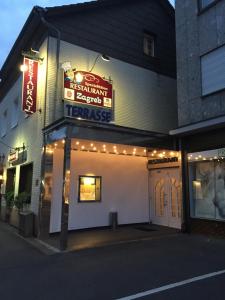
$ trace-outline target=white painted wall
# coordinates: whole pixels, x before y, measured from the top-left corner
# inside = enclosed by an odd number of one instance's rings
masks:
[[[78,229],[105,226],[109,226],[109,212],[114,211],[118,211],[118,224],[126,224],[148,222],[149,218],[148,185],[148,174],[146,166],[146,158],[142,157],[125,156],[108,154],[72,151],[71,156],[71,178],[70,197],[69,220],[69,229]],[[55,181],[53,184],[53,200],[51,216],[50,232],[55,232],[60,230],[61,203],[61,198],[62,186],[60,183],[62,171],[62,150],[58,150],[54,152],[54,161],[56,164],[54,168],[54,173],[53,177]],[[78,175],[92,174],[98,176],[102,176],[102,201],[93,203],[78,203]]]
[[[172,78],[158,74],[152,71],[130,64],[124,62],[110,57],[110,62],[106,62],[99,58],[93,70],[94,73],[107,78],[111,77],[113,81],[113,85],[115,105],[115,124],[121,126],[146,130],[168,133],[170,129],[177,127],[176,85],[176,80]],[[99,53],[62,41],[61,41],[60,64],[67,61],[71,62],[72,67],[78,70],[89,71],[92,67],[95,60]],[[62,109],[61,100],[60,98],[57,107],[56,114],[59,118]],[[62,83],[59,87],[59,94],[62,98]],[[51,44],[55,43],[53,38],[51,38]],[[62,81],[63,76],[59,77]]]
[[[37,99],[37,112],[30,117],[26,116],[21,107],[22,103],[22,73],[16,82],[12,86],[6,95],[0,103],[0,126],[4,119],[3,114],[7,109],[6,128],[6,133],[4,136],[0,136],[0,140],[4,143],[14,148],[23,146],[23,142],[27,148],[27,160],[24,164],[33,163],[33,170],[32,193],[30,209],[36,214],[38,214],[39,204],[40,185],[41,163],[42,139],[43,139],[42,134],[44,110],[45,92],[45,85],[47,62],[47,38],[40,48],[40,56],[44,58],[43,63],[39,65]],[[10,150],[9,148],[0,143],[0,154],[5,154],[6,160],[6,164],[4,170],[4,185],[3,190],[5,189],[6,177],[6,169],[10,167],[10,165],[7,160]],[[16,168],[15,196],[18,192],[19,184],[20,164]],[[17,113],[13,108],[14,102],[17,98],[19,106]],[[12,122],[15,117],[18,121],[17,125],[13,122]],[[42,113],[38,112],[41,108]]]

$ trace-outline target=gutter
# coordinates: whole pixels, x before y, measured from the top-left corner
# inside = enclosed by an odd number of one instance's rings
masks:
[[[61,34],[60,30],[55,26],[49,22],[45,19],[45,14],[46,14],[48,10],[44,8],[37,6],[34,7],[35,13],[36,11],[39,16],[41,21],[47,28],[56,32],[57,36],[57,40],[56,59],[56,77],[55,84],[54,97],[56,101],[58,98],[58,91],[59,73],[59,60],[60,50]],[[53,108],[52,119],[50,122],[51,123],[55,121],[56,113],[56,107],[54,104]],[[47,99],[45,97],[45,115],[44,128],[46,125],[46,101]],[[47,80],[46,83],[47,85]]]
[[[45,19],[45,15],[47,11],[48,10],[38,6],[34,6],[34,13],[36,13],[39,17],[42,23],[50,30],[52,30],[56,32],[57,38],[56,61],[56,77],[54,91],[54,100],[58,100],[58,93],[59,71],[59,61],[60,49],[61,33],[59,29]],[[46,155],[46,141],[45,132],[43,135],[43,150],[41,160],[41,176],[40,189],[39,202],[38,225],[38,230],[37,235],[39,239],[42,234],[42,210],[45,191],[44,183],[45,177]],[[46,81],[45,93],[44,108],[44,121],[43,128],[47,127],[46,126],[47,104],[47,95],[48,73],[48,62],[47,60]],[[55,121],[56,115],[56,109],[54,104],[53,108],[53,112],[51,118],[51,120],[49,120],[49,123],[53,123]],[[48,61],[49,53],[49,36],[48,34],[47,55],[47,59]],[[49,218],[50,220],[50,215]]]

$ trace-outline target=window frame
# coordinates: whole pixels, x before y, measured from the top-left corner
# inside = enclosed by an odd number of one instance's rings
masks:
[[[11,129],[12,129],[18,126],[19,120],[19,99],[20,98],[16,97],[13,102],[12,107],[13,105],[13,109],[11,111]],[[16,116],[15,120],[17,121],[14,121],[13,118],[14,115],[16,115]]]
[[[156,58],[156,35],[148,31],[144,30],[143,33],[143,52],[145,56],[153,58]],[[147,44],[145,44],[148,38],[151,38],[153,42],[153,54],[149,54],[145,52],[146,47],[144,46]]]
[[[225,91],[225,87],[223,87],[215,91],[212,91],[206,94],[203,94],[203,81],[202,83],[203,78],[202,65],[202,61],[203,57],[207,56],[208,55],[221,48],[225,47],[225,44],[223,44],[219,46],[211,50],[210,50],[205,53],[201,55],[200,56],[200,72],[201,88],[201,97],[202,99],[207,98],[207,97],[212,95],[221,93],[221,92]]]
[[[199,14],[200,14],[206,11],[215,5],[220,1],[222,0],[213,0],[213,2],[203,7],[202,4],[202,0],[197,0],[198,2],[198,10]]]
[[[98,203],[102,201],[102,176],[84,175],[79,175],[78,178],[78,203]],[[81,188],[80,190],[81,184],[81,179],[84,178],[94,178],[95,180],[98,179],[100,180],[100,184],[99,199],[97,200],[81,200],[80,197]],[[96,182],[95,184],[95,193],[96,191]]]
[[[7,135],[8,123],[8,109],[6,109],[3,111],[1,125],[1,131],[0,129],[1,133],[0,134],[1,138],[5,137]]]

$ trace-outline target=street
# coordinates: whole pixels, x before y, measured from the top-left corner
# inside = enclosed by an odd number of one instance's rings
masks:
[[[8,300],[15,299],[30,299],[35,300],[56,299],[69,299],[84,300],[93,299],[104,300],[125,298],[143,292],[152,290],[199,276],[223,270],[225,269],[225,240],[211,239],[205,236],[178,234],[174,236],[163,237],[146,241],[136,242],[66,253],[46,255],[13,233],[4,223],[0,223],[0,299]],[[221,274],[168,289],[159,291],[138,299],[183,299],[210,299],[214,300],[225,299],[225,274]]]

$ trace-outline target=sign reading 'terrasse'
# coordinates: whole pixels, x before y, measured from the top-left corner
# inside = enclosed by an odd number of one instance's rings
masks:
[[[100,108],[111,109],[113,108],[112,99],[113,95],[112,84],[110,81],[106,80],[95,74],[89,72],[81,71],[68,70],[64,72],[64,100],[74,101],[81,104],[85,104],[91,106],[95,106]]]
[[[23,78],[22,99],[22,109],[26,114],[30,115],[36,112],[37,96],[37,87],[38,67],[38,61],[33,60],[25,57],[24,60],[25,71],[23,73]]]

